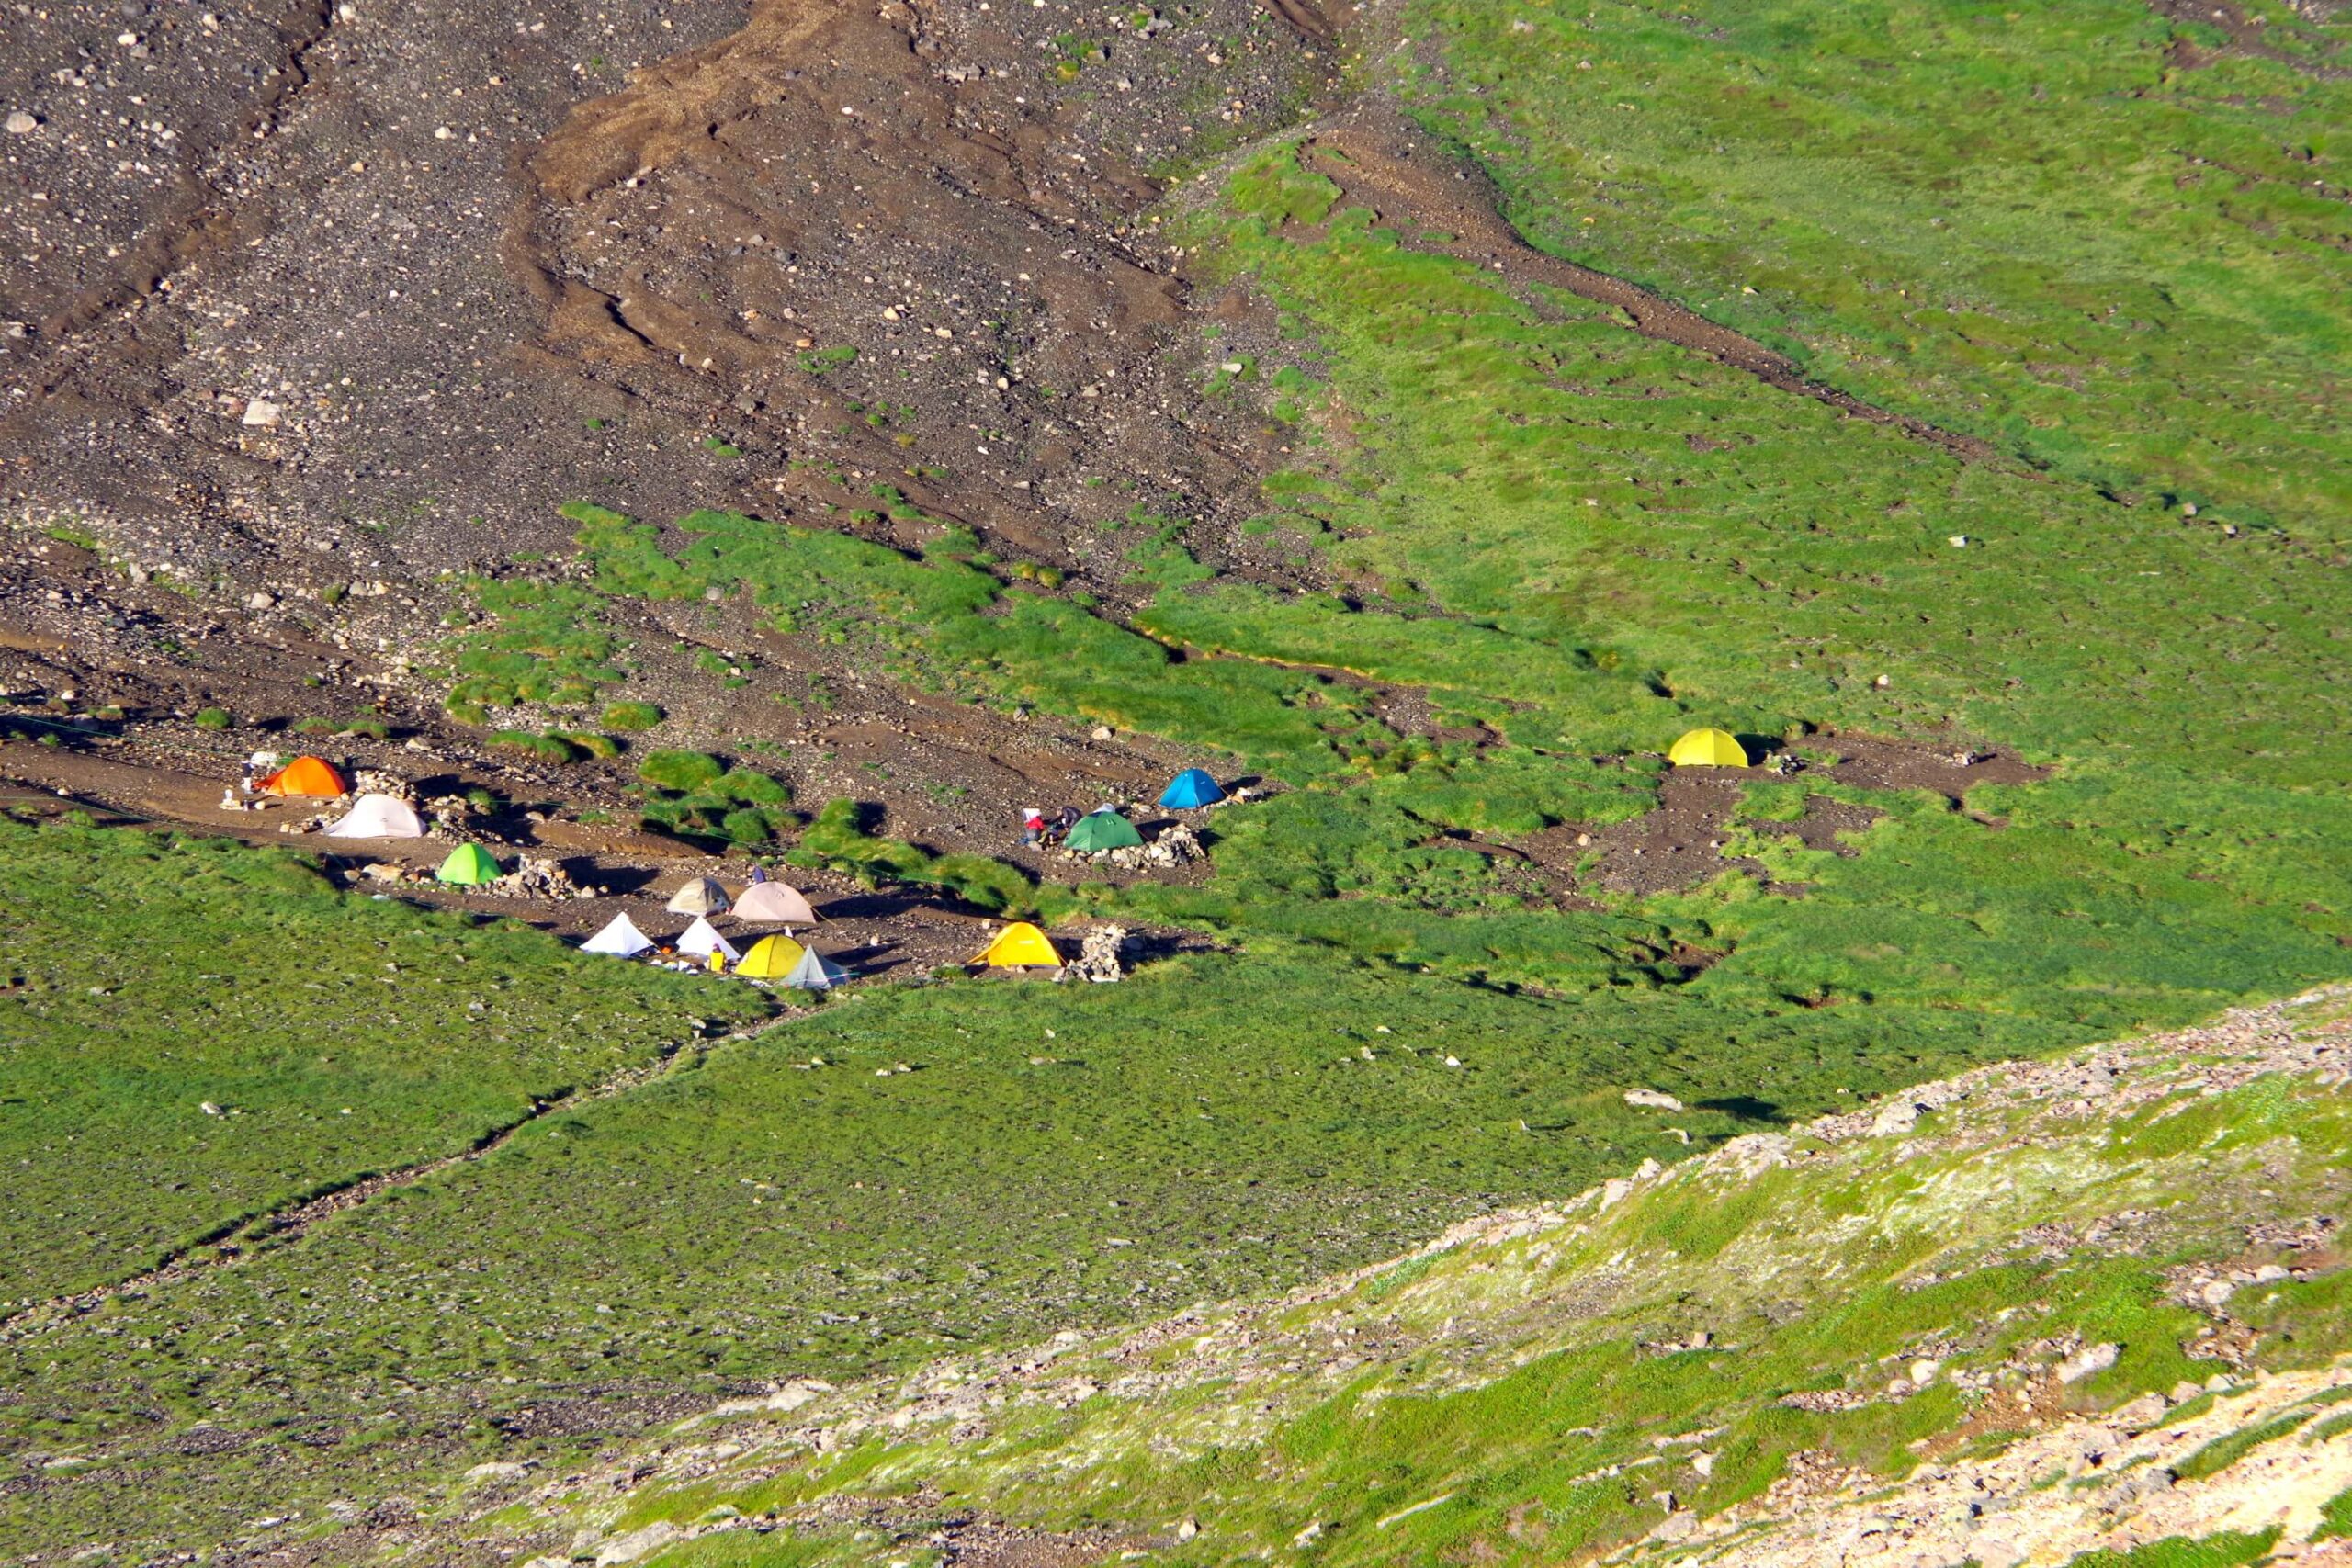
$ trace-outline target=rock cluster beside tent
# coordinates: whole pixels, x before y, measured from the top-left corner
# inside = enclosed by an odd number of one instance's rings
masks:
[[[1064,859],[1097,862],[1123,870],[1175,867],[1206,859],[1206,851],[1193,829],[1184,823],[1169,824],[1149,843],[1139,841],[1090,853],[1063,850]]]

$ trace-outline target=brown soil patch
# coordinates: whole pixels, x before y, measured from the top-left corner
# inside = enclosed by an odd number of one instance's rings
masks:
[[[1968,458],[1989,458],[1996,449],[1983,441],[1875,407],[1804,376],[1793,363],[1753,340],[1628,282],[1547,254],[1530,245],[1500,214],[1498,194],[1482,174],[1450,158],[1385,104],[1367,104],[1322,127],[1303,144],[1302,154],[1313,168],[1340,185],[1348,203],[1367,206],[1397,231],[1408,248],[1465,258],[1499,273],[1514,286],[1541,285],[1617,308],[1641,334],[1686,346],[1747,373],[1778,389],[1820,401],[1851,417],[1891,426]]]
[[[1830,760],[1782,775],[1767,768],[1671,769],[1661,782],[1659,806],[1641,817],[1604,827],[1566,824],[1504,846],[1478,847],[1531,860],[1544,871],[1562,903],[1573,905],[1580,888],[1644,896],[1694,887],[1730,868],[1766,877],[1757,861],[1724,854],[1724,840],[1735,825],[1762,833],[1794,836],[1807,848],[1848,855],[1858,852],[1844,836],[1865,829],[1883,813],[1866,806],[1810,794],[1802,818],[1791,823],[1737,818],[1738,804],[1746,783],[1788,777],[1801,783],[1816,776],[1864,790],[1929,789],[1962,807],[1968,791],[1983,784],[2024,784],[2049,776],[2049,771],[1996,750],[1952,748],[1858,736],[1831,734],[1806,739],[1788,750]],[[1803,889],[1781,885],[1775,889],[1787,894]]]

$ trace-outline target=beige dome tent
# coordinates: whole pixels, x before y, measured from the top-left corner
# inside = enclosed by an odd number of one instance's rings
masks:
[[[747,887],[734,904],[732,913],[737,920],[750,923],[813,924],[819,917],[803,894],[784,883],[771,881],[754,884]]]
[[[723,886],[713,878],[705,876],[690,879],[673,895],[663,908],[670,913],[695,916],[707,916],[724,913],[730,908],[730,898]]]
[[[424,837],[424,829],[413,807],[392,796],[380,794],[362,795],[345,816],[324,830],[327,837],[342,839],[413,839]]]

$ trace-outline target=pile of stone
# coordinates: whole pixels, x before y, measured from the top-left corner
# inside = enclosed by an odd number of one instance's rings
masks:
[[[461,840],[470,836],[469,824],[478,812],[475,804],[464,795],[452,794],[435,797],[421,806],[420,814],[426,819],[428,837],[447,841]]]
[[[1206,860],[1206,852],[1191,827],[1182,822],[1167,826],[1154,840],[1143,845],[1118,848],[1093,854],[1067,854],[1067,858],[1100,863],[1123,870],[1170,869]]]
[[[515,869],[484,886],[481,891],[494,897],[560,900],[596,897],[597,890],[577,885],[558,861],[521,856]]]
[[[1096,928],[1083,937],[1080,957],[1065,967],[1068,978],[1099,983],[1116,983],[1125,976],[1123,955],[1129,935],[1125,928],[1111,925]]]
[[[379,794],[393,797],[413,807],[418,802],[413,784],[400,775],[371,769],[358,769],[353,774],[351,780],[351,794],[356,795]]]

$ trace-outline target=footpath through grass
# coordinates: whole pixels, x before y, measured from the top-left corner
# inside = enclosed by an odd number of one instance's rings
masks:
[[[362,1177],[460,1151],[549,1098],[606,1079],[693,1037],[689,1020],[760,1014],[762,998],[579,957],[543,934],[339,893],[296,854],[237,842],[0,819],[0,1303],[21,1303],[120,1280],[224,1227]]]
[[[2042,1046],[2047,1029],[1947,1011],[1894,1042],[1860,1009],[1758,1016],[1668,989],[1616,987],[1571,1003],[1519,997],[1270,941],[1241,955],[1184,958],[1109,988],[965,981],[849,999],[628,1094],[541,1118],[498,1150],[172,1285],[0,1341],[0,1382],[25,1395],[0,1407],[0,1450],[89,1462],[0,1503],[0,1551],[94,1531],[130,1540],[197,1540],[243,1518],[403,1488],[521,1443],[546,1454],[797,1372],[835,1376],[1275,1287],[1387,1254],[1475,1210],[1559,1191],[1959,1066]],[[1656,1084],[1681,1093],[1691,1108],[1672,1115],[1626,1106],[1623,1090]],[[189,1450],[190,1423],[213,1433]]]
[[[2179,1040],[2144,1044],[2090,1108],[2071,1098],[2083,1075],[2030,1068],[1963,1087],[1899,1132],[1804,1130],[1618,1187],[1256,1313],[1210,1311],[1144,1334],[944,1363],[926,1375],[703,1426],[693,1435],[711,1458],[616,1500],[608,1483],[577,1488],[553,1517],[521,1506],[486,1519],[471,1536],[483,1545],[526,1528],[561,1540],[584,1524],[603,1540],[659,1521],[733,1529],[670,1549],[665,1564],[925,1562],[928,1521],[967,1513],[1057,1531],[1101,1526],[1158,1536],[1151,1559],[1188,1568],[1289,1557],[1329,1564],[1556,1563],[1613,1555],[1678,1511],[1719,1555],[1740,1556],[1725,1510],[1743,1506],[1756,1552],[1822,1531],[1823,1464],[1860,1472],[1843,1527],[1875,1506],[1920,1531],[1951,1516],[1899,1491],[1917,1470],[1993,1455],[2058,1419],[2205,1382],[2325,1368],[2346,1351],[2346,1276],[2324,1247],[2250,1240],[2282,1215],[2330,1211],[2342,1194],[2352,1113],[2310,1070],[2314,1056],[2280,1050],[2266,1076],[2236,1081],[2240,1035],[2212,1060]],[[2196,1395],[2154,1427],[2183,1485],[2197,1485],[2325,1420],[2347,1390],[2340,1363],[2333,1381]],[[1989,1546],[1997,1520],[2032,1540],[2055,1517],[2137,1528],[2130,1502],[2152,1456],[2119,1437],[2104,1467],[2069,1477],[2081,1449],[2048,1439],[2049,1491],[2032,1466],[1982,1494]],[[2183,1301],[2179,1283],[2277,1257],[2311,1276],[2241,1286],[2224,1319]],[[856,1529],[810,1503],[892,1498],[906,1514],[900,1537]],[[2237,1481],[2248,1508],[2309,1501],[2325,1469],[2293,1484],[2273,1472]],[[779,1514],[791,1521],[765,1535],[720,1523]],[[1804,1504],[1770,1494],[1811,1467]],[[2086,1345],[2107,1348],[2103,1363],[2057,1366]],[[1670,1530],[1640,1561],[1672,1561]],[[1931,1561],[1943,1544],[1911,1537]]]
[[[1502,179],[1514,221],[1540,245],[1641,282],[1792,354],[1815,373],[1866,398],[1998,441],[2069,479],[2283,528],[2326,555],[2352,536],[2352,459],[2342,433],[2343,366],[2352,348],[2346,126],[2352,126],[2352,29],[2269,0],[2241,6],[2256,50],[2235,49],[2218,22],[2174,20],[2138,0],[2007,6],[1952,0],[1698,0],[1683,6],[1511,6],[1414,0],[1404,30],[1434,43],[1439,70],[1412,72],[1408,96]]]

